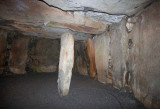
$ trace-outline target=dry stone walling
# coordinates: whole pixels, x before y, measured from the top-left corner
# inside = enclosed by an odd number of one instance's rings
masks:
[[[59,67],[58,82],[57,80],[58,84],[58,91],[61,96],[64,96],[68,94],[71,80],[72,72],[73,65],[74,61],[74,40],[73,36],[69,33],[65,33],[67,34],[63,34],[61,38],[61,47],[60,54],[59,63]]]

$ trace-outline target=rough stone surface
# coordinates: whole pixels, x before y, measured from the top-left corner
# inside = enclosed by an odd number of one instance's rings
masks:
[[[54,72],[58,71],[59,55],[60,49],[60,45],[58,40],[44,39],[39,39],[37,40],[33,40],[31,44],[30,43],[31,49],[30,47],[29,61],[29,65],[35,73],[36,72]]]
[[[6,59],[7,45],[7,32],[3,31],[5,30],[0,30],[0,74],[2,74],[5,68]]]
[[[127,53],[128,47],[128,34],[126,28],[126,19],[123,19],[120,23],[120,24],[113,24],[107,32],[100,35],[96,35],[98,36],[94,38],[95,50],[96,66],[97,68],[98,80],[104,83],[113,83],[114,86],[118,88],[120,88],[125,87],[126,83],[125,77],[126,75],[127,69],[126,62],[127,64],[128,51]]]
[[[136,98],[137,98],[148,108],[156,109],[160,109],[160,60],[160,42],[159,44],[160,38],[160,1],[156,0],[158,1],[156,2],[148,8],[139,16],[137,21],[132,31],[129,35],[133,41],[133,46],[130,52],[129,62],[130,68],[131,73],[132,71],[133,79],[131,86],[132,84],[132,89]]]
[[[59,1],[55,0],[43,0],[46,2],[50,5],[60,8],[63,10],[73,10],[71,11],[75,10],[90,11],[95,11],[104,12],[112,14],[123,14],[132,15],[136,13],[138,11],[142,9],[152,1],[153,0],[131,0],[133,1],[127,0],[112,0],[114,1],[108,0],[84,0],[86,1],[80,0],[57,0]]]
[[[29,38],[18,34],[19,35],[14,36],[12,43],[12,46],[10,52],[9,63],[9,67],[10,71],[14,73],[15,74],[23,74],[27,71],[25,71],[27,58],[28,56],[28,50]]]
[[[89,74],[90,72],[90,77],[95,78],[97,72],[96,69],[95,56],[95,50],[93,42],[94,41],[90,38],[88,38],[87,41],[87,52],[89,59],[89,67],[90,65],[89,69],[90,67],[90,71]]]
[[[75,31],[86,33],[97,34],[105,31],[105,30],[107,26],[104,24],[100,22],[91,19],[84,16],[71,14],[54,7],[49,6],[45,3],[40,0],[34,0],[30,1],[26,0],[6,0],[4,1],[0,1],[0,26],[7,29],[8,28],[12,30],[16,30],[24,32],[29,34],[51,38],[60,38],[61,35],[69,31],[68,29]]]
[[[87,11],[73,11],[75,12],[71,12],[75,15],[79,15],[90,18],[91,19],[95,21],[97,21],[105,24],[108,25],[116,23],[119,23],[122,19],[122,18],[126,16],[124,15],[109,15],[111,14],[97,12],[89,11],[85,12]]]
[[[60,53],[59,64],[59,68],[58,81],[57,79],[58,85],[58,91],[61,96],[64,96],[68,94],[71,80],[72,72],[73,65],[74,61],[74,40],[73,35],[69,33],[66,33],[62,35],[61,40],[61,48]]]
[[[154,0],[124,0],[120,1],[116,0],[112,1],[108,0],[102,1],[104,0],[91,0],[93,1],[88,0],[84,1],[78,0],[74,1],[74,0],[67,1],[69,0],[46,0],[44,3],[43,0],[30,0],[32,1],[26,0],[4,0],[0,1],[0,28],[9,30],[18,31],[24,34],[25,35],[29,35],[41,37],[49,38],[53,39],[60,38],[61,35],[67,32],[71,32],[74,34],[79,34],[79,37],[75,37],[75,40],[85,40],[84,35],[87,37],[91,34],[99,34],[104,32],[108,26],[106,25],[116,23],[120,21],[124,15],[132,15],[139,11],[140,10],[147,7]],[[69,11],[62,11],[64,10],[71,10]],[[110,15],[106,13],[110,13],[112,15]],[[85,33],[90,33],[88,34],[83,34]]]
[[[110,55],[109,57],[110,45],[109,47],[110,42],[110,38],[108,33],[104,33],[104,34],[98,36],[94,38],[94,42],[95,54],[95,59],[97,72],[98,80],[99,81],[102,83],[107,83],[107,77],[108,67],[109,59]]]
[[[78,73],[82,75],[88,75],[88,66],[89,60],[86,52],[87,46],[86,41],[77,41],[75,42],[74,53],[74,58],[75,56],[74,61],[74,65],[73,72]]]
[[[113,25],[108,32],[108,35],[103,34],[99,36],[98,36],[94,39],[95,47],[95,52],[97,72],[99,75],[99,72],[103,72],[100,78],[104,78],[100,80],[104,81],[106,76],[110,75],[113,82],[113,85],[118,88],[129,92],[133,92],[135,96],[139,100],[148,108],[159,109],[160,107],[160,97],[157,95],[160,95],[160,89],[159,85],[160,69],[159,70],[160,62],[159,58],[160,56],[160,46],[159,42],[160,38],[159,36],[160,26],[159,18],[160,20],[160,13],[159,11],[160,7],[160,2],[158,1],[157,1],[149,7],[143,12],[139,15],[137,17],[132,26],[134,26],[127,30],[126,25],[128,22],[131,23],[133,22],[127,21],[127,19],[123,19],[120,24]],[[103,43],[108,41],[109,40],[110,40],[109,44],[109,46],[107,46]],[[107,74],[103,71],[108,68],[108,74]],[[108,40],[106,36],[110,36],[110,39],[109,38]],[[109,53],[109,57],[108,57],[107,53],[108,51]],[[108,61],[106,63],[106,59],[107,60],[109,60],[109,64]],[[105,49],[107,51],[104,53]],[[107,66],[102,66],[104,65],[109,65]],[[103,69],[104,70],[99,70],[99,69]]]
[[[113,82],[113,85],[118,88],[120,88],[124,87],[125,81],[124,77],[127,69],[126,68],[127,56],[128,52],[127,54],[128,46],[128,36],[125,25],[126,23],[126,19],[123,19],[119,25],[115,25],[111,28],[110,33],[111,40],[110,44],[110,48],[111,52],[110,50],[111,60],[111,70]]]

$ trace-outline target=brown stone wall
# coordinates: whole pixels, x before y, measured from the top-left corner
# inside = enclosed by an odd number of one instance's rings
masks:
[[[27,71],[25,71],[27,58],[28,56],[28,50],[29,38],[18,34],[14,36],[12,40],[12,44],[10,52],[9,63],[9,67],[10,71],[14,73],[15,74],[23,74]]]
[[[137,21],[131,33],[129,34],[133,41],[133,46],[131,50],[130,51],[129,62],[130,70],[132,71],[133,77],[132,87],[134,94],[141,102],[145,104],[146,107],[154,109],[159,109],[160,107],[160,58],[160,10],[160,2],[158,1],[157,1],[149,7],[139,16]]]
[[[124,85],[125,79],[124,81],[125,72],[127,72],[127,69],[126,64],[128,55],[127,51],[128,47],[128,36],[125,25],[126,23],[126,19],[123,19],[120,24],[116,24],[111,26],[107,32],[100,35],[99,35],[93,39],[94,41],[95,51],[95,55],[97,72],[98,80],[103,83],[113,83],[114,86],[118,88],[122,88]]]
[[[60,44],[58,40],[44,39],[39,39],[37,40],[33,40],[32,43],[32,47],[30,48],[29,59],[29,65],[34,72],[57,72],[58,70],[59,57],[60,49]]]
[[[93,39],[94,41],[95,55],[95,59],[97,72],[98,81],[100,81],[102,83],[107,83],[107,78],[108,66],[110,54],[109,55],[110,49],[110,38],[108,33],[105,33],[99,36],[97,36]]]
[[[127,71],[126,65],[127,61],[128,54],[127,49],[128,51],[128,36],[125,25],[126,23],[126,19],[123,19],[119,25],[115,25],[111,28],[110,33],[111,40],[110,43],[110,51],[111,49],[110,53],[111,57],[110,64],[110,73],[112,74],[113,84],[116,87],[120,89],[121,88],[125,86],[125,85],[124,81],[125,82],[124,78],[125,74]]]
[[[157,95],[160,95],[160,42],[159,44],[160,38],[160,2],[156,1],[149,7],[136,18],[138,18],[136,22],[137,23],[133,22],[133,28],[131,32],[126,30],[126,19],[123,19],[120,24],[113,25],[108,32],[100,35],[94,38],[95,50],[96,67],[97,67],[98,80],[103,83],[108,83],[106,76],[107,77],[111,77],[114,86],[118,88],[123,89],[126,91],[132,91],[137,99],[138,98],[147,108],[158,109],[160,108],[160,97]]]
[[[3,30],[0,30],[0,74],[2,74],[4,72],[6,60],[7,44],[7,32]]]
[[[90,38],[88,38],[87,41],[87,52],[89,59],[89,64],[90,68],[89,66],[90,72],[89,70],[90,76],[90,77],[95,78],[97,72],[96,69],[95,56],[95,50],[93,42],[94,41]]]
[[[78,73],[82,75],[88,75],[88,71],[89,61],[87,54],[87,46],[86,41],[75,41],[75,45],[74,50],[75,51],[74,54],[75,55],[74,58],[74,65],[73,72]]]

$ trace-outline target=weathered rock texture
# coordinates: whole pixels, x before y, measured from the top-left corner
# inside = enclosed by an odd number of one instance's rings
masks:
[[[160,2],[158,0],[138,16],[132,19],[137,19],[136,23],[132,22],[133,24],[131,28],[126,28],[127,19],[122,20],[119,25],[113,25],[108,32],[98,36],[94,38],[95,50],[96,66],[97,68],[98,80],[103,83],[108,83],[105,78],[110,76],[114,86],[118,88],[123,89],[130,92],[131,91],[134,93],[135,97],[139,99],[147,108],[160,109],[160,97],[157,95],[160,95],[160,89],[159,85],[160,81],[160,67],[159,69],[160,63],[160,45],[159,43],[160,39],[159,35],[160,27],[160,21],[159,23],[160,15]]]
[[[89,64],[90,68],[89,66],[90,69],[89,74],[90,72],[90,77],[95,78],[97,71],[96,70],[95,57],[95,50],[93,42],[94,41],[90,38],[88,38],[87,43],[87,52],[89,59]]]
[[[125,84],[124,76],[127,69],[126,65],[127,61],[128,54],[127,49],[128,51],[128,34],[126,30],[125,23],[126,25],[126,19],[123,19],[120,24],[116,24],[111,26],[110,28],[106,33],[99,35],[96,36],[93,40],[94,40],[95,52],[96,66],[97,70],[98,80],[103,83],[112,83],[113,81],[113,85],[119,88],[123,87]]]
[[[129,35],[133,41],[133,46],[131,50],[130,51],[129,60],[130,72],[132,72],[133,78],[132,84],[131,84],[135,97],[139,99],[142,103],[144,103],[146,107],[154,109],[159,109],[160,107],[160,58],[160,42],[159,44],[160,38],[160,1],[157,1],[143,12],[138,18],[138,19],[132,31]]]
[[[60,95],[63,96],[67,95],[69,91],[70,83],[71,81],[72,71],[74,60],[74,40],[73,36],[69,33],[64,33],[66,34],[62,35],[61,40],[61,48],[60,52],[59,67],[58,82],[57,80],[58,84],[58,90]]]
[[[7,47],[7,32],[3,30],[0,30],[0,74],[2,74],[5,68],[6,59]]]
[[[110,64],[110,71],[112,74],[113,85],[118,88],[120,88],[124,86],[124,81],[125,83],[124,76],[127,71],[126,67],[128,52],[127,54],[128,46],[128,36],[125,25],[126,24],[126,20],[124,18],[119,25],[115,25],[111,28],[110,33],[110,51],[111,49],[110,53],[111,57]]]
[[[78,34],[84,34],[79,37],[75,37],[75,39],[84,39],[83,35],[85,34],[83,33],[90,33],[86,35],[88,38],[89,34],[99,34],[104,32],[108,26],[105,24],[111,24],[120,21],[124,15],[128,15],[130,16],[147,7],[153,0],[113,0],[84,0],[86,1],[80,0],[27,0],[1,0],[0,3],[0,28],[9,30],[18,31],[26,35],[30,35],[35,36],[55,39],[60,37],[63,33],[70,32]]]
[[[95,11],[104,12],[112,14],[125,14],[132,15],[134,14],[138,11],[143,8],[152,1],[150,0],[135,0],[131,2],[130,0],[121,0],[123,1],[115,0],[114,1],[108,0],[84,0],[86,1],[80,0],[69,0],[71,1],[65,0],[43,0],[46,2],[50,5],[60,8],[64,10],[81,10],[86,11],[90,10],[91,11]]]
[[[33,40],[30,45],[31,49],[30,47],[29,56],[29,63],[28,63],[31,68],[34,72],[54,72],[58,71],[59,55],[60,49],[60,45],[58,40],[44,39],[36,39],[38,40]]]
[[[25,71],[26,65],[26,63],[28,55],[27,52],[28,54],[28,49],[29,39],[28,37],[22,36],[18,34],[19,35],[14,36],[12,43],[11,51],[10,52],[9,63],[9,67],[10,71],[14,73],[15,74],[23,74],[27,71]]]
[[[105,33],[101,35],[94,38],[94,42],[95,54],[95,59],[97,72],[98,80],[103,83],[107,83],[107,74],[108,70],[109,56],[110,47],[109,46],[110,42],[110,38],[108,33]]]
[[[88,75],[88,71],[89,69],[88,68],[89,64],[89,60],[87,54],[87,46],[86,41],[77,41],[75,42],[74,53],[74,67],[73,72],[78,73],[82,75]]]
[[[107,26],[99,21],[95,21],[79,14],[74,14],[66,12],[54,7],[52,7],[48,5],[40,0],[34,0],[30,1],[26,0],[7,0],[3,1],[0,1],[0,19],[2,19],[0,22],[0,28],[6,28],[4,29],[23,31],[24,34],[29,34],[35,36],[40,36],[48,38],[54,38],[52,39],[59,38],[64,33],[69,31],[68,29],[75,31],[86,33],[97,34],[105,31],[105,30]]]

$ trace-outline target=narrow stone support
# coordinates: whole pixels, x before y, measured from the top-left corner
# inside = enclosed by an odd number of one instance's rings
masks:
[[[95,51],[92,39],[90,38],[88,38],[87,43],[87,50],[90,63],[90,77],[95,78],[96,74],[96,69],[95,56]]]
[[[61,47],[60,54],[59,63],[59,67],[58,82],[57,80],[58,84],[58,91],[60,95],[60,96],[64,96],[68,94],[71,80],[72,72],[73,65],[74,61],[74,40],[73,36],[69,33],[66,33],[62,35],[61,40]]]

